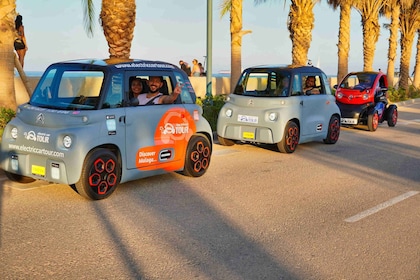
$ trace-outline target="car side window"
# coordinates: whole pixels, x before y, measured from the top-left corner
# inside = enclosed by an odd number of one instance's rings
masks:
[[[102,108],[115,108],[122,107],[123,91],[123,75],[119,73],[120,74],[114,74],[111,78],[111,82],[109,87],[107,93],[106,97],[102,106]]]
[[[293,85],[292,96],[296,96],[303,95],[302,84],[301,76],[299,74],[295,74],[293,78]]]
[[[327,76],[323,73],[321,74],[322,82],[321,84],[322,88],[321,93],[323,93],[327,95],[332,95],[331,87]]]
[[[178,83],[181,87],[181,93],[177,100],[176,99],[175,103],[179,103],[190,104],[195,103],[195,100],[193,100],[193,96],[195,96],[192,86],[189,81],[189,80],[184,79],[184,77],[179,73],[175,73],[175,83],[174,88]]]

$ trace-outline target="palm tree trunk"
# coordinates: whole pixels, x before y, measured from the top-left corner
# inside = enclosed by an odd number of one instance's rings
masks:
[[[414,77],[413,84],[416,88],[420,88],[420,28],[417,33],[417,49],[415,65],[414,70]]]
[[[410,96],[407,96],[408,93],[407,88],[408,90],[409,69],[411,56],[411,52],[412,46],[414,39],[414,34],[401,34],[400,45],[401,49],[400,68],[400,73],[399,88],[404,89],[406,92],[406,96],[407,98]]]
[[[316,2],[311,0],[292,0],[292,4],[290,6],[289,16],[288,29],[290,33],[290,37],[292,42],[292,65],[306,65],[308,60],[307,56],[310,46],[312,39],[312,30],[314,26],[314,17],[313,8]]]
[[[102,6],[100,16],[105,37],[108,43],[109,48],[110,58],[127,59],[130,57],[131,45],[133,39],[134,33],[136,10],[135,0],[102,0]]]
[[[16,96],[16,100],[20,99],[21,100],[27,100],[32,94],[32,90],[29,85],[29,82],[25,73],[19,61],[17,54],[16,53],[14,61],[14,65],[19,74],[20,77],[24,85],[26,92],[26,94],[24,93],[23,92],[21,96]],[[20,93],[16,93],[16,95],[18,94]],[[21,104],[16,104],[19,105]]]
[[[15,6],[15,0],[2,0],[0,3],[0,26],[1,24],[0,40],[0,107],[8,108],[14,110],[17,108],[15,95],[14,80],[14,60],[15,56],[13,42],[14,44],[15,32],[15,27],[14,22],[16,15]]]
[[[241,74],[242,69],[241,62],[241,56],[242,36],[248,33],[252,32],[248,30],[244,31],[242,29],[242,4],[243,0],[232,0],[231,5],[231,10],[230,14],[231,20],[230,24],[231,38],[231,73],[230,88],[230,92],[232,92]]]
[[[338,65],[337,82],[339,83],[344,77],[348,72],[348,62],[350,46],[350,34],[351,12],[351,6],[347,4],[343,4],[340,8],[340,15],[339,34],[338,38],[339,38],[337,46],[338,48]]]
[[[389,41],[388,56],[387,76],[388,82],[388,86],[394,86],[395,67],[395,63],[397,51],[398,42],[399,22],[400,6],[398,5],[394,5],[392,10],[391,17],[391,22],[389,27],[390,33]]]
[[[380,27],[378,21],[378,14],[375,15],[369,15],[369,17],[364,17],[362,14],[363,36],[363,46],[364,62],[363,71],[373,71],[373,65],[376,46],[379,37]]]

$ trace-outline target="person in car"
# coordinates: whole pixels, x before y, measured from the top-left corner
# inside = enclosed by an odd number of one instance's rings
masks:
[[[354,87],[361,88],[370,88],[372,83],[371,80],[370,76],[364,76],[366,77],[362,77],[359,79],[360,83]]]
[[[307,94],[319,94],[319,90],[317,89],[316,88],[315,81],[315,77],[313,76],[308,76],[305,81],[304,93]]]
[[[276,96],[288,96],[289,86],[289,79],[288,77],[284,77],[279,85],[276,90],[275,93]]]
[[[130,96],[135,97],[133,98],[138,98],[138,97],[141,93],[143,89],[143,84],[141,79],[136,77],[131,81],[130,90]]]
[[[163,78],[160,76],[150,76],[148,82],[149,92],[138,95],[139,105],[167,104],[173,103],[181,92],[181,88],[179,84],[177,84],[173,91],[170,95],[165,95],[159,91],[163,85]]]

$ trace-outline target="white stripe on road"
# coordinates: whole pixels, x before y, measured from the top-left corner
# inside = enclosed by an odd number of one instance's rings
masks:
[[[411,191],[406,193],[389,200],[374,207],[346,219],[344,221],[351,223],[352,222],[356,222],[368,216],[378,212],[386,208],[402,201],[410,197],[420,193],[419,191]]]

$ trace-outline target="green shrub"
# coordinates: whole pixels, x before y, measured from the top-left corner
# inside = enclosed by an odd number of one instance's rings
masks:
[[[0,107],[0,139],[1,139],[3,132],[4,129],[7,124],[16,114],[13,110],[8,108]]]
[[[403,101],[411,99],[419,98],[420,96],[420,89],[415,88],[414,86],[410,86],[407,90],[393,88],[389,88],[388,91],[388,97],[391,102],[396,102]]]
[[[222,107],[225,103],[225,102],[227,95],[217,95],[215,96],[206,96],[204,99],[198,98],[196,103],[201,106],[202,106],[203,110],[203,116],[206,118],[210,125],[212,129],[212,131],[216,131],[217,127],[217,120],[219,112]]]

